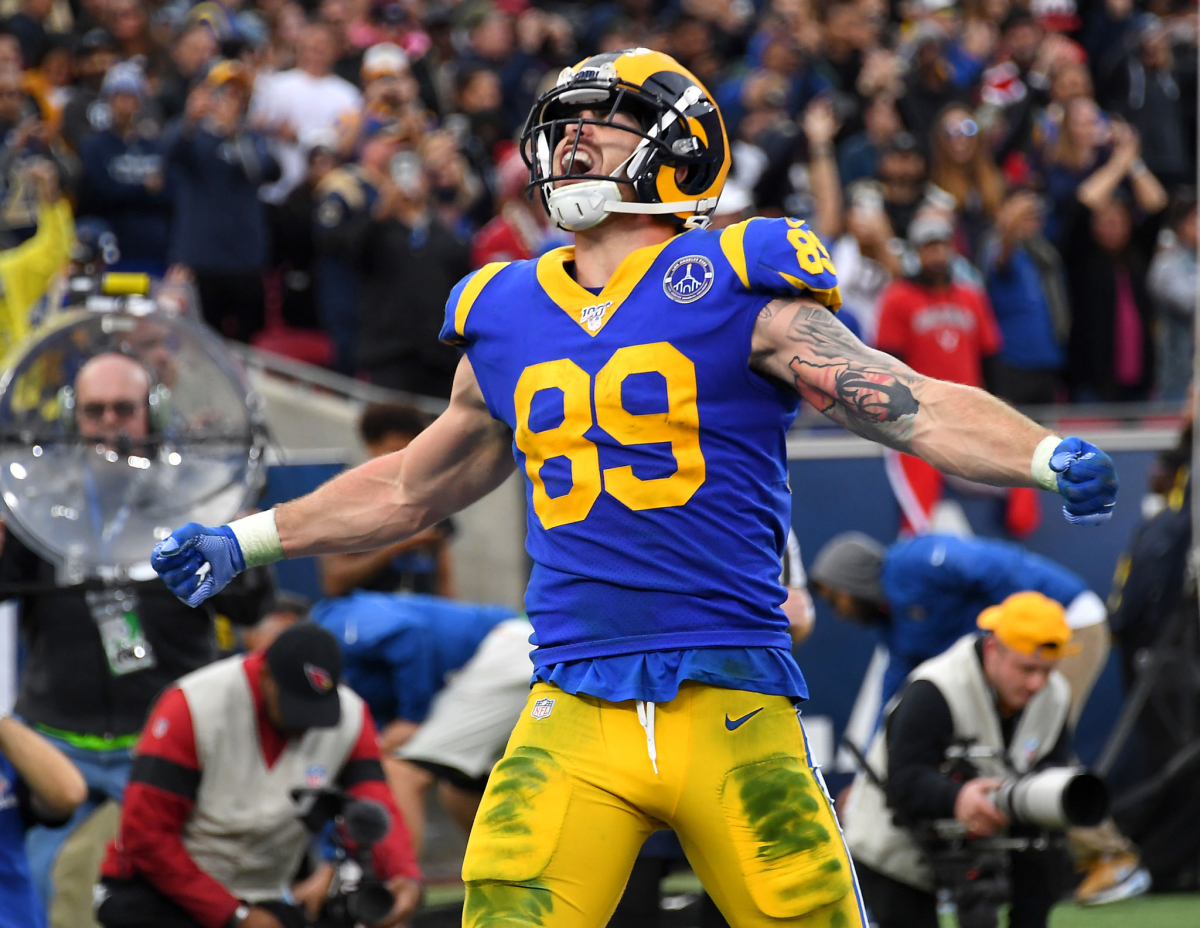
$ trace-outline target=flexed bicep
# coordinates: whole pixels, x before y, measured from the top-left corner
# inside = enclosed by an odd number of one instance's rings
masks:
[[[804,299],[789,301],[776,300],[763,309],[755,330],[752,366],[773,379],[783,382],[820,411],[857,434],[902,450],[911,450],[913,426],[921,407],[919,396],[924,378],[890,355],[867,347],[826,308]]]
[[[750,362],[752,369],[780,385],[794,390],[826,415],[854,433],[906,453],[915,454],[944,472],[999,486],[1047,486],[1030,468],[1034,450],[1052,434],[998,399],[976,388],[923,376],[889,354],[866,346],[824,306],[804,298],[774,301],[762,309],[753,332]],[[1097,460],[1097,473],[1109,475],[1112,466],[1081,445],[1074,455],[1092,454],[1088,461]],[[1115,487],[1115,476],[1112,491],[1102,494],[1089,489],[1087,495],[1110,509]],[[1094,513],[1079,511],[1076,518],[1091,518]]]

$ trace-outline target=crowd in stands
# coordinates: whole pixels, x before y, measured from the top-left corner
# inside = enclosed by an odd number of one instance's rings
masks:
[[[3,0],[0,42],[0,234],[15,246],[35,231],[38,200],[23,171],[32,158],[51,158],[80,220],[115,232],[122,267],[193,280],[207,321],[225,334],[397,389],[448,396],[457,353],[437,340],[446,297],[456,280],[487,261],[528,258],[569,242],[524,195],[528,176],[515,142],[531,104],[564,67],[594,53],[644,45],[671,53],[705,83],[723,112],[734,161],[715,222],[726,225],[756,215],[802,217],[827,241],[840,277],[846,324],[927,374],[973,381],[1016,403],[1181,398],[1189,378],[1196,265],[1197,4],[1191,0],[621,0],[594,3],[505,0]]]

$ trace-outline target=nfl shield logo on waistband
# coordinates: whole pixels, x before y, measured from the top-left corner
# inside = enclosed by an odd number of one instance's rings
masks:
[[[551,698],[542,698],[535,701],[531,714],[534,719],[540,720],[548,717],[552,712],[555,700]]]
[[[316,789],[324,787],[328,781],[328,776],[326,768],[320,765],[312,765],[305,768],[305,784],[308,789]]]

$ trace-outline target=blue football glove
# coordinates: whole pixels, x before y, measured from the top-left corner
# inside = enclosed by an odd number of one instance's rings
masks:
[[[236,537],[230,526],[208,527],[192,522],[178,529],[154,548],[151,558],[151,564],[174,594],[193,609],[222,589],[239,573],[245,569],[245,560]]]
[[[1049,468],[1057,474],[1058,491],[1064,500],[1063,511],[1065,517],[1071,524],[1092,525],[1103,523],[1111,518],[1119,485],[1114,463],[1107,454],[1095,446],[1076,437],[1068,437],[1058,444],[1049,460]]]

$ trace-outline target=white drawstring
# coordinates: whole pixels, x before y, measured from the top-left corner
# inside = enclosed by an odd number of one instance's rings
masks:
[[[657,756],[654,727],[655,723],[655,702],[636,700],[638,719],[646,734],[648,752],[655,774],[658,775]]]

